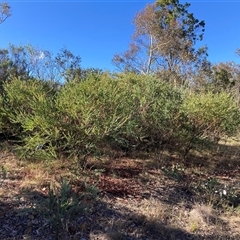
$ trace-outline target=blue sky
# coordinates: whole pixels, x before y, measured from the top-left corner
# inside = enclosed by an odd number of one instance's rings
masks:
[[[114,54],[127,50],[134,28],[132,21],[135,14],[146,6],[147,3],[152,3],[155,1],[135,0],[124,1],[116,0],[95,0],[56,1],[58,0],[45,1],[9,0],[8,2],[12,9],[12,16],[0,25],[0,48],[7,48],[9,43],[16,45],[25,45],[29,44],[55,53],[65,46],[75,54],[81,56],[82,60],[82,67],[98,67],[104,69],[114,70],[115,68],[111,62]],[[240,57],[235,56],[235,50],[240,47],[240,1],[218,1],[190,0],[187,2],[191,3],[190,12],[194,13],[194,16],[200,20],[204,20],[206,24],[206,30],[203,41],[199,45],[207,45],[209,49],[209,60],[215,63],[230,61],[240,62]]]

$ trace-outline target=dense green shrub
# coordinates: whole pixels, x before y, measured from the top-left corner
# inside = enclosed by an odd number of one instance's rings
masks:
[[[135,99],[135,103],[137,100],[139,106],[137,110],[138,121],[141,131],[141,136],[143,141],[146,145],[155,147],[167,142],[170,142],[176,135],[176,124],[179,117],[181,104],[182,104],[182,94],[180,90],[175,88],[171,85],[164,82],[154,77],[148,76],[138,76],[129,74],[124,76],[125,81],[131,84],[131,89],[133,89],[131,93]]]
[[[240,114],[239,109],[233,97],[229,93],[223,92],[218,93],[214,93],[208,92],[210,93],[189,94],[185,99],[182,108],[183,112],[187,118],[186,126],[189,134],[190,138],[209,138],[209,139],[222,137],[223,136],[230,136],[236,134],[239,127],[240,121]]]
[[[71,81],[66,83],[58,90],[49,82],[34,80],[24,81],[17,79],[4,84],[4,91],[0,103],[1,133],[9,137],[14,136],[19,140],[18,144],[21,155],[25,157],[31,157],[44,158],[53,157],[57,158],[60,153],[68,156],[86,154],[108,148],[115,148],[127,151],[159,148],[164,144],[168,146],[175,146],[185,157],[193,145],[198,143],[199,139],[219,137],[225,135],[229,136],[235,134],[240,124],[239,111],[232,95],[223,92],[215,94],[211,93],[191,93],[186,89],[177,89],[168,84],[153,77],[133,74],[120,74],[113,76],[104,74],[96,76],[89,76],[86,81]]]
[[[55,151],[52,145],[57,137],[58,132],[55,127],[56,117],[54,109],[54,97],[56,92],[54,88],[52,88],[51,83],[35,80],[24,81],[20,79],[13,79],[12,81],[4,84],[4,92],[1,101],[1,129],[2,133],[10,137],[13,136],[18,139],[21,146],[21,154],[26,157],[27,156],[40,155],[45,157],[48,155],[56,156]]]
[[[107,76],[102,76],[100,80],[93,78],[83,82],[69,82],[62,88],[57,98],[56,103],[57,108],[61,115],[60,120],[62,129],[63,143],[63,148],[72,152],[77,151],[82,152],[87,151],[111,140],[115,141],[125,141],[121,137],[122,134],[127,135],[137,127],[132,119],[134,109],[134,105],[132,109],[132,100],[131,96],[128,92],[128,88],[125,88],[124,84]]]
[[[180,93],[164,83],[151,77],[142,76],[131,74],[121,74],[114,78],[105,75],[99,79],[92,78],[87,81],[78,83],[74,82],[67,83],[61,90],[56,102],[58,110],[62,115],[62,120],[61,125],[63,128],[64,143],[71,152],[74,149],[79,151],[89,149],[89,147],[104,145],[113,145],[127,149],[135,148],[143,143],[147,141],[150,146],[170,138],[168,137],[174,133],[173,122],[182,101]]]

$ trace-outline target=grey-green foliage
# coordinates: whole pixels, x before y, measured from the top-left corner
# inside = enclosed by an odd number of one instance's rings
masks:
[[[66,48],[62,48],[56,55],[53,54],[49,51],[35,47],[30,44],[26,45],[22,45],[16,46],[12,44],[9,44],[9,47],[5,49],[0,49],[0,76],[1,84],[6,81],[10,81],[14,78],[18,78],[19,77],[23,80],[36,79],[40,80],[51,81],[56,84],[61,81],[70,81],[81,75],[82,70],[80,66],[81,60],[80,56],[74,55],[71,51]]]
[[[80,209],[79,203],[79,199],[76,198],[78,197],[74,195],[72,189],[70,182],[66,179],[62,177],[58,180],[58,182],[60,186],[58,188],[56,185],[48,186],[48,205],[47,207],[50,214],[53,215],[55,220],[60,221],[61,221],[62,218],[67,217],[68,213],[72,213],[73,214],[79,207]]]
[[[7,2],[4,2],[0,3],[0,24],[4,22],[7,18],[11,16],[11,8]]]
[[[75,217],[85,213],[92,205],[97,195],[92,192],[90,192],[85,188],[82,193],[77,193],[72,189],[72,185],[70,181],[63,177],[59,177],[61,178],[57,180],[57,184],[52,184],[48,186],[48,196],[47,201],[42,204],[43,208],[43,212],[45,216],[49,218],[50,222],[52,225],[56,235],[56,239],[62,239],[60,235],[68,230],[69,222]]]
[[[185,85],[192,81],[195,74],[199,71],[208,71],[207,48],[203,47],[198,48],[196,45],[197,41],[201,41],[203,38],[205,23],[197,19],[193,14],[189,12],[189,3],[182,4],[177,0],[159,0],[155,3],[146,5],[146,7],[136,15],[134,19],[135,31],[133,35],[132,40],[128,50],[122,54],[116,54],[113,59],[113,63],[121,70],[127,72],[133,72],[146,75],[153,74],[168,75],[166,79],[168,82],[172,81],[178,85]]]

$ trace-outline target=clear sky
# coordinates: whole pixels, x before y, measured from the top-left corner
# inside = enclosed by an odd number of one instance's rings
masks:
[[[29,44],[55,53],[65,46],[76,55],[80,55],[82,59],[82,67],[98,67],[104,69],[114,70],[115,68],[111,62],[114,54],[127,50],[134,28],[132,21],[135,14],[146,6],[147,3],[152,3],[155,1],[135,0],[73,0],[75,1],[68,0],[64,1],[56,0],[30,0],[6,0],[12,8],[12,16],[0,25],[0,48],[7,48],[9,43],[16,45],[25,45]],[[240,47],[240,0],[236,1],[227,0],[223,1],[205,0],[190,0],[187,2],[191,3],[190,12],[194,13],[194,16],[200,20],[205,20],[206,26],[206,30],[203,41],[199,45],[207,45],[209,49],[209,60],[215,63],[230,61],[240,62],[240,57],[236,57],[235,50]]]

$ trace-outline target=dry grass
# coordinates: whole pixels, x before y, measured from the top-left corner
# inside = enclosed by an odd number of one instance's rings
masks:
[[[6,218],[7,205],[16,210],[28,203],[38,207],[36,198],[40,197],[42,202],[49,199],[47,186],[55,185],[60,189],[62,184],[58,180],[62,177],[69,181],[73,193],[80,194],[84,192],[88,194],[83,198],[87,205],[87,213],[74,222],[64,224],[64,239],[175,239],[184,239],[184,236],[190,236],[194,239],[229,239],[225,236],[230,236],[236,240],[240,234],[240,204],[239,200],[240,192],[240,143],[232,140],[225,143],[214,146],[203,154],[194,150],[185,163],[177,154],[171,154],[166,151],[145,155],[143,159],[138,156],[132,158],[122,157],[95,159],[90,157],[83,168],[79,168],[78,160],[61,159],[57,161],[47,162],[42,161],[36,162],[21,161],[15,156],[7,151],[2,153],[0,159],[0,165],[6,172],[6,179],[0,178],[0,205],[2,212],[1,219]],[[97,188],[99,192],[97,201],[93,200],[92,195]],[[8,217],[10,222],[12,217]]]
[[[213,210],[212,206],[208,205],[194,205],[192,209],[189,213],[188,225],[191,232],[194,232],[198,230],[203,230],[209,228],[211,229],[212,227],[213,226],[217,224],[217,217]]]

